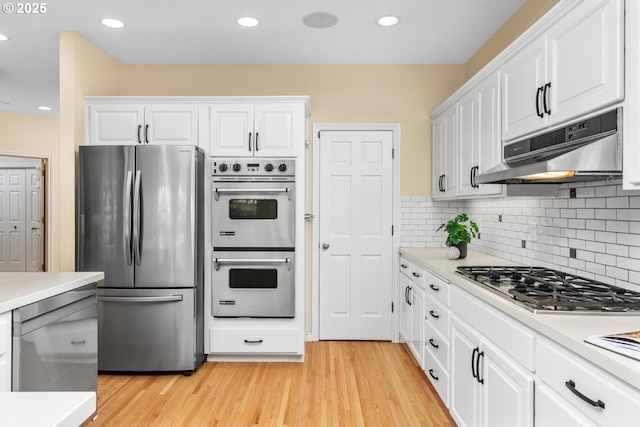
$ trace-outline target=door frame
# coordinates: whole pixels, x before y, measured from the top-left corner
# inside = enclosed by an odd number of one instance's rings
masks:
[[[307,258],[307,263],[312,263],[306,267],[311,270],[311,333],[307,335],[307,341],[319,341],[320,305],[319,291],[320,279],[319,271],[320,257],[320,227],[319,223],[320,201],[320,190],[319,186],[320,178],[320,132],[325,131],[392,131],[392,145],[394,152],[392,163],[392,222],[394,229],[392,240],[392,291],[391,300],[395,306],[392,315],[392,342],[398,342],[398,305],[396,300],[397,290],[397,272],[399,268],[399,257],[395,256],[398,252],[400,241],[399,235],[400,225],[400,160],[401,156],[400,147],[400,136],[401,128],[400,123],[313,123],[313,162],[312,211],[313,215],[311,244],[308,246],[309,254]]]

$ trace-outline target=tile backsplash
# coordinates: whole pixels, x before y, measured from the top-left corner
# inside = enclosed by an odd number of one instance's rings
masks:
[[[443,247],[446,236],[443,231],[435,232],[439,226],[457,213],[466,212],[480,227],[480,238],[472,240],[469,248],[516,262],[557,269],[640,292],[640,192],[624,192],[619,181],[609,183],[597,182],[562,184],[557,197],[512,197],[450,201],[435,201],[425,196],[401,197],[401,218],[400,237],[402,246],[415,247]]]

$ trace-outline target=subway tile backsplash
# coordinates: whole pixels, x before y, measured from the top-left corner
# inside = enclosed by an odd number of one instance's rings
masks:
[[[443,247],[446,236],[443,231],[435,232],[440,225],[459,212],[465,212],[480,225],[480,239],[473,239],[469,248],[516,262],[557,269],[640,292],[640,192],[624,192],[619,181],[607,182],[599,181],[583,183],[561,184],[558,197],[511,197],[454,201],[433,201],[431,197],[421,196],[401,197],[401,246],[414,247]],[[575,189],[575,198],[570,198],[570,189]],[[522,241],[526,241],[526,248],[522,248]]]

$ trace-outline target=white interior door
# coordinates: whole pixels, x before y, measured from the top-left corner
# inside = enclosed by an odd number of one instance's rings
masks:
[[[26,271],[43,271],[43,262],[42,262],[44,243],[43,230],[43,220],[44,216],[42,210],[43,205],[42,182],[42,169],[26,169],[26,210],[25,214],[26,218],[26,226],[27,232],[25,233],[26,241]]]
[[[0,271],[25,271],[26,266],[25,257],[25,169],[0,169]]]
[[[320,189],[319,208],[319,235],[320,239],[319,276],[319,338],[324,340],[333,339],[356,340],[392,340],[392,228],[393,136],[391,131],[324,131],[320,133],[319,185]]]

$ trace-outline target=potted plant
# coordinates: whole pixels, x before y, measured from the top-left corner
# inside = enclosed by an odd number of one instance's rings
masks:
[[[449,247],[457,247],[460,253],[459,258],[465,258],[467,254],[467,244],[470,243],[472,237],[476,238],[479,232],[479,227],[474,221],[470,220],[467,214],[461,213],[440,226],[436,231],[440,231],[443,228],[448,234],[445,244]]]

